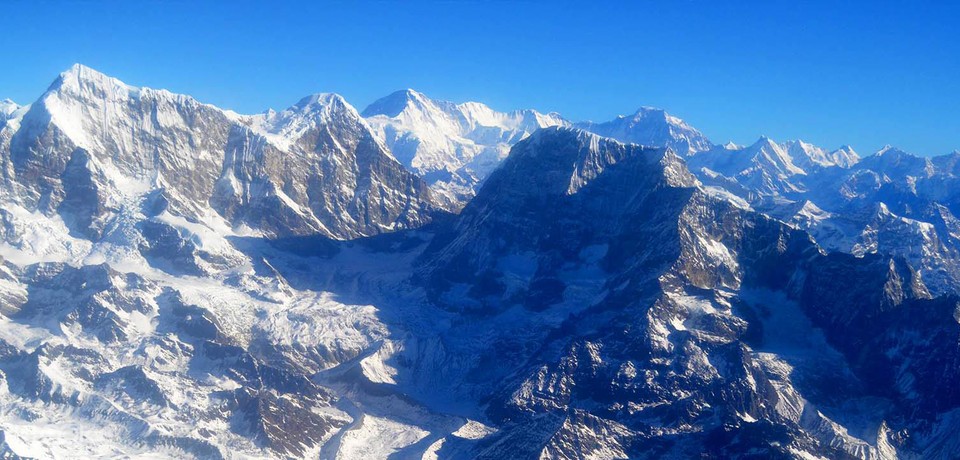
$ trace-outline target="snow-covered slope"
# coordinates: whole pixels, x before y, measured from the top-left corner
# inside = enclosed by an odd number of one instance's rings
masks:
[[[713,147],[690,127],[661,111],[649,110],[590,128],[630,139],[628,144],[577,128],[551,114],[495,112],[480,104],[443,104],[408,91],[380,100],[362,115],[336,94],[315,94],[282,111],[240,115],[164,91],[133,87],[79,65],[65,72],[34,105],[6,109],[0,132],[0,455],[10,458],[550,458],[952,458],[960,444],[960,326],[956,320],[960,233],[960,154],[925,160],[890,148],[859,161],[850,148],[831,152],[800,142]],[[449,172],[472,198],[457,215],[434,212],[428,171]],[[483,163],[492,173],[458,179]]]
[[[511,146],[539,128],[569,124],[556,113],[542,114],[533,110],[522,110],[504,113],[495,111],[483,104],[474,102],[458,104],[433,100],[420,93],[409,89],[394,93],[374,102],[363,111],[363,115],[400,162],[427,180],[438,199],[450,210],[458,210],[473,196],[476,188],[507,154]]]

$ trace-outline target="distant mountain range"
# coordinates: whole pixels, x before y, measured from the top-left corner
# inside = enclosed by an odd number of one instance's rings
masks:
[[[4,458],[200,458],[447,459],[766,458],[951,459],[960,447],[960,152],[926,159],[889,147],[863,158],[847,146],[830,151],[801,141],[777,142],[763,136],[751,146],[717,145],[677,117],[650,107],[605,123],[577,122],[531,110],[498,112],[482,104],[435,101],[411,89],[393,93],[359,112],[337,94],[314,94],[283,110],[245,116],[162,90],[134,87],[78,64],[60,75],[38,100],[26,106],[0,101],[0,451]]]

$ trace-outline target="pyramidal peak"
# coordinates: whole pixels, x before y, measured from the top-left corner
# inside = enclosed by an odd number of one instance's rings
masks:
[[[765,135],[761,135],[758,140],[748,147],[748,149],[758,149],[772,150],[778,152],[785,148],[769,137]]]
[[[82,64],[77,63],[61,73],[48,89],[48,92],[55,92],[61,94],[70,94],[93,93],[100,94],[105,96],[111,93],[121,95],[132,96],[137,94],[141,88],[129,85],[116,78],[110,76]]]
[[[399,90],[392,93],[371,103],[361,114],[364,117],[369,117],[381,115],[391,118],[394,118],[404,111],[408,106],[413,105],[424,106],[430,99],[421,93],[409,88],[405,89]]]

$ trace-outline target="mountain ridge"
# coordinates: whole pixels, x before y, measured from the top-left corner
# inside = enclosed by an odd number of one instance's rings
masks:
[[[244,116],[165,91],[136,88],[79,65],[65,72],[39,100],[0,125],[0,401],[0,450],[22,457],[323,458],[950,458],[959,444],[960,327],[956,320],[960,256],[960,182],[955,154],[927,160],[891,149],[861,159],[849,148],[831,152],[801,141],[778,143],[764,136],[751,146],[716,146],[676,117],[647,107],[596,130],[631,139],[623,143],[553,115],[530,111],[498,112],[477,103],[447,104],[408,90],[362,113],[338,95],[317,92],[280,111]],[[421,154],[420,171],[405,167]],[[449,150],[417,150],[431,142]],[[432,191],[454,192],[434,201]]]

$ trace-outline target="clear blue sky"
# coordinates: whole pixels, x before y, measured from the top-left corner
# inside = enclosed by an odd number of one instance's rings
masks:
[[[869,2],[730,2],[692,2],[678,1],[610,3],[472,2],[282,3],[206,2],[96,2],[61,3],[13,0],[2,3],[0,95],[25,104],[37,98],[58,73],[78,61],[135,85],[163,88],[192,95],[205,102],[247,113],[285,107],[312,92],[339,92],[359,108],[396,89],[411,87],[436,98],[456,101],[477,100],[502,110],[525,108],[559,112],[571,119],[605,120],[645,105],[661,107],[687,120],[717,142],[752,143],[761,133],[779,140],[799,138],[832,148],[846,143],[867,154],[888,143],[922,155],[942,154],[960,148],[960,6],[955,2],[932,4]]]

